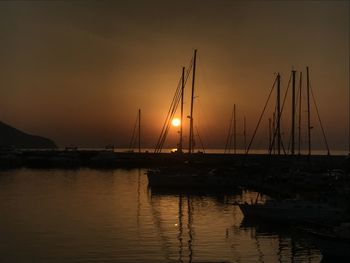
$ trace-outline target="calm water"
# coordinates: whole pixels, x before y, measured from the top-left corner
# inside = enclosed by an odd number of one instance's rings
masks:
[[[153,192],[147,188],[147,178],[143,170],[124,170],[102,171],[86,169],[76,170],[34,170],[22,169],[11,171],[0,171],[0,262],[177,262],[213,262],[217,261],[234,262],[320,262],[321,258],[320,252],[301,239],[292,238],[289,230],[246,223],[238,207],[228,204],[237,200],[248,200],[255,199],[256,193],[250,192],[239,192],[222,196],[166,194]]]

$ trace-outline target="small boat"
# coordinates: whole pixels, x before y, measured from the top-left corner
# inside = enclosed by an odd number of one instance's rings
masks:
[[[105,150],[98,152],[98,154],[90,159],[90,165],[93,167],[99,167],[104,168],[115,167],[117,166],[117,162],[116,153],[113,151],[108,150]]]
[[[210,170],[191,168],[162,168],[164,169],[148,170],[147,174],[148,178],[148,183],[150,187],[158,188],[179,189],[223,189],[236,188],[238,185],[234,174],[227,170],[217,169],[210,169]]]
[[[311,222],[330,221],[334,222],[338,221],[342,221],[348,216],[344,209],[336,207],[330,206],[329,204],[310,201],[291,199],[287,199],[282,201],[272,200],[267,200],[264,204],[260,203],[250,204],[246,203],[242,204],[238,204],[241,210],[245,217],[258,218],[263,220],[274,221],[283,223],[304,222],[304,223]]]
[[[321,252],[323,256],[327,259],[337,259],[336,263],[342,260],[349,262],[350,258],[350,223],[343,223],[338,226],[331,227],[316,231],[308,231],[309,236],[311,237],[311,241]]]

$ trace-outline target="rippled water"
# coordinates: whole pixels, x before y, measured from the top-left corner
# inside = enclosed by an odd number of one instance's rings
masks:
[[[147,177],[144,170],[92,170],[88,169],[74,170],[34,170],[22,169],[11,171],[0,171],[0,262],[177,262],[320,262],[321,258],[320,252],[301,239],[292,237],[290,229],[258,225],[245,222],[239,208],[229,203],[239,200],[255,200],[256,192],[238,192],[227,195],[193,195],[174,193],[157,193],[147,188]]]

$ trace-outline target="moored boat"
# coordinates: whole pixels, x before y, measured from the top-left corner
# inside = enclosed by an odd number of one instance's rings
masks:
[[[308,231],[311,238],[312,243],[320,250],[323,256],[327,259],[335,259],[339,262],[347,260],[347,263],[350,258],[350,223],[343,223],[338,226],[336,226],[316,231]]]
[[[318,202],[301,200],[288,199],[280,201],[274,200],[268,200],[263,204],[259,203],[255,204],[238,204],[241,210],[245,217],[258,218],[263,220],[274,221],[285,223],[319,221],[333,221],[331,222],[341,221],[348,217],[348,216],[344,208],[334,207],[326,203],[322,203]]]

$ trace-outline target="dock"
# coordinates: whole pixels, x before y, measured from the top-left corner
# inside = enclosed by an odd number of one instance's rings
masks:
[[[17,150],[0,153],[0,168],[18,168],[22,167],[35,168],[73,168],[86,167],[117,168],[151,168],[177,165],[185,163],[189,163],[205,167],[235,167],[239,166],[250,167],[297,166],[301,168],[309,167],[315,170],[340,169],[345,169],[347,165],[347,156],[343,155],[293,155],[295,156],[287,155],[251,154],[237,154],[205,153],[179,154],[175,153],[127,152],[115,152],[111,150],[78,150]]]

